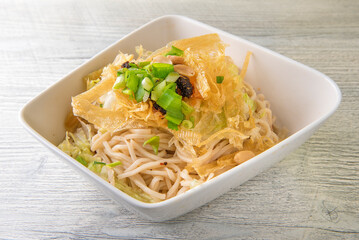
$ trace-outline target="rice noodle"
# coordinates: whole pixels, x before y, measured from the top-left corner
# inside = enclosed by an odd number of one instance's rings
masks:
[[[185,150],[177,139],[174,139],[172,133],[165,130],[153,128],[147,129],[133,129],[117,132],[111,134],[107,133],[103,134],[100,132],[93,136],[91,143],[91,149],[106,163],[121,161],[123,164],[115,168],[106,167],[107,174],[109,182],[114,185],[116,181],[113,179],[127,179],[129,186],[137,187],[154,199],[159,201],[167,199],[183,193],[189,190],[193,181],[206,182],[215,176],[213,174],[204,179],[195,174],[191,174],[184,168],[195,160],[205,163],[209,163],[236,150],[227,140],[217,140],[209,145],[206,153],[199,155],[195,158],[190,158],[191,154]],[[143,143],[150,137],[155,135],[160,135],[162,139],[167,139],[167,147],[171,140],[174,146],[170,147],[173,151],[168,151],[164,150],[155,155],[152,149],[143,147]]]
[[[167,130],[159,128],[148,128],[144,129],[129,129],[111,133],[107,132],[103,134],[99,131],[92,138],[91,145],[91,149],[106,163],[122,161],[123,165],[115,168],[106,168],[108,180],[111,184],[115,184],[115,177],[119,180],[125,179],[129,186],[138,188],[151,197],[155,201],[161,201],[182,194],[191,189],[194,185],[208,181],[231,168],[235,165],[229,165],[210,173],[204,177],[200,177],[195,171],[190,173],[185,167],[194,163],[198,165],[205,165],[214,162],[222,157],[241,150],[235,147],[227,140],[218,139],[214,138],[204,146],[205,152],[197,152],[194,156],[193,151],[188,151],[182,144],[180,140],[175,137]],[[273,124],[274,120],[268,102],[264,98],[262,94],[256,94],[254,90],[249,84],[245,83],[245,87],[249,97],[257,103],[257,110],[254,114],[261,117],[255,117],[255,124],[257,126],[249,131],[250,138],[257,139],[261,136],[265,136],[268,143],[279,141],[277,134],[273,132]],[[143,146],[144,142],[155,135],[160,137],[159,152],[156,156],[151,146],[147,145]]]

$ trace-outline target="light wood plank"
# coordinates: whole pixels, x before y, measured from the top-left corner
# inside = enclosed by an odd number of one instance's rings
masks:
[[[49,1],[15,1],[5,0],[0,2],[0,163],[0,239],[45,239],[49,238],[102,239],[134,238],[143,239],[218,239],[222,238],[253,239],[359,239],[359,231],[359,39],[359,1],[309,0],[290,2],[282,0],[262,1],[237,1],[233,0],[212,2],[203,0],[197,1],[144,1],[57,0]],[[18,112],[26,102],[98,52],[131,31],[152,19],[165,14],[182,14],[250,40],[317,69],[332,78],[342,90],[343,98],[338,110],[309,141],[277,165],[244,184],[204,206],[176,219],[161,223],[151,222],[137,217],[102,194],[25,132],[18,122]]]

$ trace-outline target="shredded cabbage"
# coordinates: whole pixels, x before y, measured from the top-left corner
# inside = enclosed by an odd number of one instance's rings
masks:
[[[98,164],[93,163],[96,162],[101,162],[101,158],[94,156],[94,154],[91,150],[90,145],[91,135],[87,136],[83,128],[78,128],[76,133],[66,132],[65,140],[57,147],[70,156],[75,159],[80,157],[88,163],[88,169],[89,169],[104,179],[107,180],[108,177],[106,169],[106,165]],[[144,202],[153,202],[153,199],[149,195],[145,193],[140,189],[136,189],[129,187],[123,180],[119,180],[115,179],[115,186],[127,194],[134,198]]]
[[[95,86],[96,84],[100,82],[101,78],[100,77],[102,73],[103,69],[102,68],[88,75],[84,78],[85,84],[86,82],[87,90],[88,90]]]
[[[83,129],[79,127],[75,133],[67,132],[66,131],[66,135],[65,139],[58,147],[63,151],[75,159],[79,156],[83,159],[89,164],[94,161],[101,161],[101,159],[97,157],[95,157],[93,152],[91,151],[90,147],[90,143]]]
[[[116,179],[115,182],[115,187],[116,187],[125,193],[134,198],[141,201],[151,203],[155,201],[149,196],[149,195],[145,193],[139,188],[133,188],[127,185],[123,179],[119,180]]]

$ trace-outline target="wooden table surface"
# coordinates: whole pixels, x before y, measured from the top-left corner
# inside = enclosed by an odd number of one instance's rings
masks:
[[[133,239],[309,239],[359,239],[359,1],[315,0],[287,1],[283,0],[263,1],[226,1],[192,0],[170,1],[151,1],[51,0],[47,1],[3,0],[0,4],[0,200],[0,239]],[[139,218],[104,195],[28,134],[18,122],[18,112],[24,104],[73,69],[107,46],[136,28],[155,18],[167,14],[185,15],[234,34],[273,50],[316,69],[331,77],[339,86],[343,95],[342,102],[336,113],[301,147],[269,170],[206,205],[178,218],[165,222],[153,222]]]

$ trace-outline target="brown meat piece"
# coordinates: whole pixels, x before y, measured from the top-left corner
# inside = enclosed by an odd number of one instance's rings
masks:
[[[155,102],[153,102],[153,108],[160,112],[161,112],[162,115],[165,115],[166,114],[166,110],[164,109]]]
[[[177,85],[176,92],[181,96],[189,98],[193,93],[193,87],[191,83],[190,82],[189,78],[185,76],[181,76],[177,79],[176,84]]]

